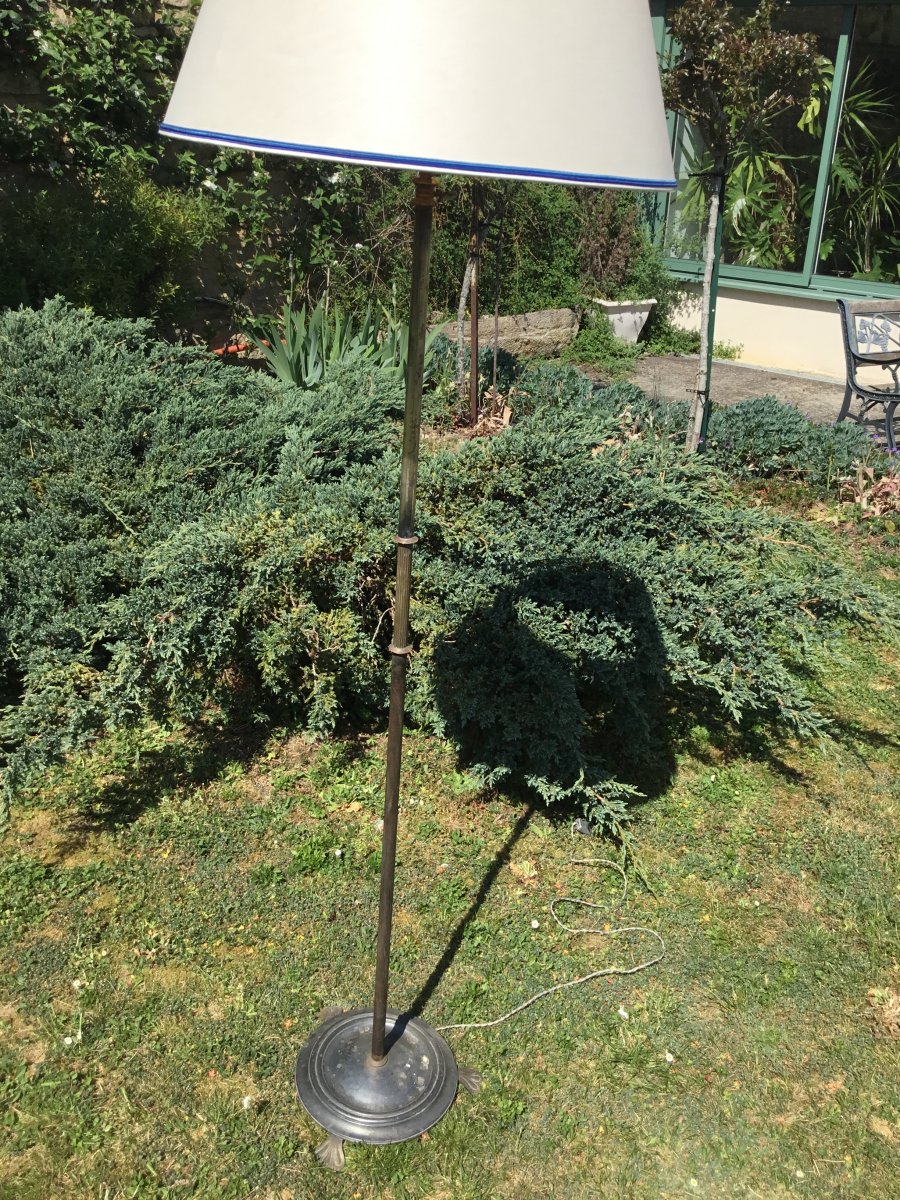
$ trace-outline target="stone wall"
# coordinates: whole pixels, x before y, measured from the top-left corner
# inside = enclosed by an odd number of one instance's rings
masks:
[[[31,75],[6,70],[0,72],[0,105],[14,110],[18,105],[25,105],[29,107],[36,107],[40,106],[41,89],[39,81]]]
[[[566,308],[499,317],[498,342],[500,347],[519,357],[552,357],[558,355],[575,337],[579,328],[579,316],[572,308]],[[479,346],[493,346],[495,321],[493,316],[481,317],[478,323]],[[456,321],[451,321],[440,328],[452,341],[456,341]],[[469,342],[469,321],[465,325],[465,342]]]

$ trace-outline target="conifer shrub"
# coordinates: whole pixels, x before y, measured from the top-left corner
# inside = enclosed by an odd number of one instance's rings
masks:
[[[841,484],[860,462],[873,465],[876,475],[888,469],[891,461],[881,450],[875,437],[853,421],[829,425],[816,423],[797,408],[768,394],[713,409],[704,451],[706,459],[735,479],[764,479],[776,477],[802,482],[816,492],[838,494]],[[632,383],[618,382],[601,389],[595,387],[594,402],[610,411],[633,416],[636,430],[659,437],[684,438],[688,414],[687,402],[661,403],[653,400]],[[555,391],[540,380],[557,379],[555,390],[584,404],[591,383],[573,369],[546,365],[525,374],[523,386],[545,403]],[[572,382],[568,382],[567,370],[572,371]],[[539,381],[536,388],[529,381],[533,378]]]
[[[198,560],[183,562],[180,576],[166,580],[186,600],[184,634],[204,661],[213,659],[219,625],[205,620],[199,589],[227,571],[227,530],[240,512],[265,510],[276,479],[286,500],[382,454],[392,435],[387,413],[402,404],[402,390],[385,375],[336,372],[315,394],[284,387],[267,376],[223,366],[205,352],[153,340],[147,322],[100,319],[55,300],[39,311],[6,312],[0,319],[0,690],[6,706],[0,736],[14,758],[7,774],[12,783],[108,724],[140,715],[146,704],[161,712],[152,688],[145,695],[114,682],[112,667],[124,654],[116,633],[117,608],[146,577],[162,579],[188,529],[194,533]],[[190,698],[199,685],[190,670],[179,687]],[[174,616],[159,613],[159,632],[166,631]]]
[[[151,339],[141,322],[105,321],[53,301],[40,311],[0,316],[0,670],[5,708],[1,729],[8,792],[105,729],[144,720],[288,722],[317,734],[384,721],[395,552],[400,388],[389,376],[356,366],[305,392]],[[673,740],[682,724],[754,725],[812,735],[824,727],[809,697],[807,653],[843,620],[865,621],[869,602],[852,578],[828,562],[818,535],[762,508],[741,508],[725,477],[705,456],[687,457],[641,406],[640,392],[596,393],[577,373],[544,371],[534,379],[532,412],[498,435],[423,454],[412,623],[415,637],[408,710],[412,719],[455,740],[463,761],[489,782],[525,784],[547,800],[571,799],[600,818],[617,819],[629,797],[671,767]]]
[[[437,719],[487,781],[522,777],[546,799],[577,795],[597,815],[613,812],[650,770],[664,768],[676,731],[684,721],[705,720],[721,727],[759,724],[813,736],[825,727],[808,696],[804,663],[807,651],[845,617],[861,618],[867,605],[856,583],[824,558],[816,537],[765,510],[739,506],[725,478],[703,457],[686,458],[671,438],[636,433],[631,412],[615,412],[602,405],[544,408],[497,439],[468,442],[458,453],[438,455],[426,464],[422,490],[433,521],[418,571],[416,625],[421,638],[416,697],[422,719]]]
[[[816,424],[796,408],[769,395],[744,400],[732,406],[714,411],[710,421],[706,452],[725,470],[745,478],[766,478],[781,474],[802,480],[817,488],[835,488],[859,461],[865,461],[876,453],[872,438],[859,424],[849,421],[833,425]]]
[[[519,416],[527,416],[542,408],[556,406],[571,408],[595,403],[598,388],[590,379],[575,367],[563,363],[547,362],[538,362],[525,370],[519,382],[516,399],[516,409]]]

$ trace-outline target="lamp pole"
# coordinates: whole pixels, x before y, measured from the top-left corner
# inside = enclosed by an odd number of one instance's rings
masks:
[[[320,1025],[299,1051],[295,1075],[299,1097],[308,1113],[331,1134],[315,1153],[322,1163],[335,1169],[343,1166],[343,1139],[386,1144],[418,1136],[441,1118],[453,1100],[459,1083],[474,1092],[481,1086],[478,1072],[459,1070],[450,1048],[438,1032],[419,1019],[387,1008],[406,678],[410,654],[409,617],[413,549],[418,541],[414,529],[435,188],[431,173],[420,173],[415,180],[414,235],[405,408],[400,486],[396,584],[391,645],[391,680],[379,905],[373,1008],[366,1010],[327,1010]]]
[[[419,1017],[387,1007],[405,694],[410,653],[409,614],[434,198],[433,177],[440,172],[492,178],[648,189],[675,187],[647,0],[567,0],[565,19],[553,19],[544,0],[516,0],[516,22],[508,21],[508,5],[459,0],[459,20],[447,24],[440,6],[407,0],[332,0],[267,0],[270,21],[247,24],[247,0],[203,0],[161,130],[167,136],[256,152],[423,172],[416,181],[414,252],[398,528],[381,874],[373,1007],[327,1010],[298,1052],[295,1070],[297,1093],[306,1113],[330,1135],[315,1153],[330,1168],[343,1165],[343,1141],[388,1144],[415,1138],[442,1119],[460,1086],[477,1089],[477,1074],[460,1069],[444,1037]],[[470,50],[473,21],[487,42],[501,40],[534,84],[511,106],[503,73],[480,73]],[[608,117],[626,88],[630,97],[628,125]],[[477,408],[477,360],[471,375]],[[400,39],[384,31],[402,29]]]
[[[392,645],[391,684],[382,845],[378,935],[377,940],[372,1041],[372,1058],[377,1063],[385,1058],[385,1034],[397,834],[406,675],[411,648],[409,644],[409,614],[413,549],[417,542],[414,529],[429,284],[433,222],[434,184],[431,176],[422,172],[416,177],[413,257],[409,331],[409,343],[400,491],[400,507],[397,546],[397,566]]]

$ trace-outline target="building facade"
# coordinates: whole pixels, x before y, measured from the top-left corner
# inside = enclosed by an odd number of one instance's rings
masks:
[[[900,0],[806,0],[788,5],[782,18],[785,29],[815,34],[819,56],[819,79],[814,100],[807,110],[780,114],[734,155],[726,199],[715,339],[741,346],[739,361],[839,378],[845,369],[835,298],[900,297]],[[702,252],[703,198],[695,174],[703,169],[703,146],[683,118],[670,115],[669,126],[679,188],[673,197],[660,200],[655,216],[656,232],[665,249],[669,268],[688,285],[688,294],[698,294]],[[658,48],[663,61],[674,51],[666,20],[674,5],[666,0],[650,0]],[[687,328],[699,322],[699,305],[687,303],[681,319]],[[756,0],[731,0],[737,9]]]

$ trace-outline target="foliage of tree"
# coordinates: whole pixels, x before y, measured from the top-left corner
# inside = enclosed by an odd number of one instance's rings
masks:
[[[896,104],[891,92],[878,86],[872,61],[866,60],[849,81],[842,108],[842,119],[831,172],[830,197],[819,257],[836,273],[877,281],[897,282],[900,277],[900,236],[896,233],[900,214],[900,140]]]
[[[345,307],[363,310],[373,299],[402,314],[407,311],[412,240],[413,175],[391,170],[257,156],[225,149],[196,160],[190,174],[192,185],[208,192],[233,229],[240,229],[239,244],[230,246],[227,288],[239,310],[257,312],[274,294],[291,297],[295,303],[314,303],[326,293]],[[502,313],[581,304],[583,294],[577,244],[585,221],[578,189],[526,184],[502,186],[505,212],[501,275],[497,273],[498,242],[495,229],[483,244],[480,270],[483,304],[492,306],[497,298]],[[471,218],[470,181],[461,177],[441,176],[435,219],[430,298],[435,313],[455,312],[468,251]]]
[[[203,253],[223,234],[223,220],[205,196],[154,183],[139,162],[129,161],[110,165],[87,178],[71,176],[61,180],[34,180],[11,187],[0,205],[0,304],[11,306],[40,304],[46,297],[62,294],[73,303],[90,307],[105,316],[146,315],[164,328],[185,319],[196,291],[197,265]]]
[[[108,315],[149,315],[162,325],[176,321],[192,298],[196,266],[204,251],[221,240],[225,223],[206,193],[193,187],[158,132],[159,119],[179,61],[187,24],[165,4],[141,9],[122,0],[99,0],[90,4],[63,2],[58,4],[30,3],[0,11],[0,62],[8,80],[37,87],[37,94],[0,108],[0,158],[7,168],[0,176],[0,305],[38,303],[57,292]]]
[[[722,193],[738,147],[752,145],[774,120],[793,108],[803,108],[810,100],[818,81],[816,40],[812,35],[791,33],[778,29],[778,20],[785,6],[780,0],[759,0],[754,9],[740,12],[721,0],[685,0],[672,11],[669,23],[675,50],[663,74],[663,92],[667,107],[686,118],[699,133],[711,165],[705,180],[709,203],[704,259],[700,365],[686,443],[688,449],[697,450],[709,401],[707,351],[715,334],[710,322],[712,281],[717,234],[720,230]]]
[[[152,339],[145,324],[101,319],[58,302],[0,317],[0,684],[5,708],[0,728],[8,793],[103,730],[148,718],[196,722],[279,721],[323,735],[340,726],[380,723],[387,694],[386,647],[393,582],[400,387],[388,374],[355,367],[306,392]],[[805,735],[823,728],[810,698],[807,653],[842,619],[864,620],[866,605],[859,588],[784,517],[738,505],[726,479],[702,456],[683,457],[674,433],[635,388],[596,392],[579,372],[558,367],[530,371],[520,381],[519,421],[499,436],[425,453],[422,469],[409,708],[412,719],[452,736],[464,761],[490,781],[525,782],[548,800],[570,796],[600,816],[618,813],[648,764],[664,756],[674,728],[703,719],[721,726],[779,725]]]
[[[0,150],[5,161],[24,164],[56,176],[72,170],[83,172],[108,167],[111,160],[124,157],[158,164],[165,149],[157,134],[159,114],[174,81],[186,30],[178,13],[158,4],[143,13],[125,0],[97,0],[87,5],[66,0],[51,5],[30,0],[16,11],[0,13],[0,30],[6,25],[2,56],[3,67],[39,82],[40,92],[35,103],[0,109]]]
[[[836,494],[840,483],[858,463],[871,461],[880,472],[886,469],[890,461],[865,428],[851,421],[835,425],[816,425],[798,409],[766,394],[714,412],[710,420],[706,452],[716,464],[734,476],[746,478],[789,477],[801,479],[812,487]]]

